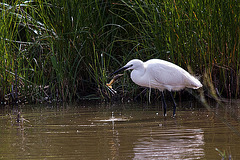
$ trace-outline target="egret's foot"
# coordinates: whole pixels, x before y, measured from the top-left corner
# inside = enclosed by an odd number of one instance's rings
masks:
[[[176,114],[173,114],[173,118],[177,117],[176,116]]]

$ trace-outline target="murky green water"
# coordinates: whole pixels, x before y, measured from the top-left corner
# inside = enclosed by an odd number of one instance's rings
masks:
[[[12,107],[1,107],[0,112],[0,159],[92,159],[104,160],[109,159],[183,159],[208,159],[222,159],[218,152],[214,149],[218,148],[227,155],[231,155],[234,160],[240,159],[240,138],[219,119],[212,113],[203,108],[199,109],[193,109],[177,110],[177,117],[173,118],[170,116],[172,112],[168,111],[168,116],[164,118],[161,111],[155,106],[133,104],[115,105],[107,105],[79,104],[68,106],[23,106],[17,111]],[[239,110],[240,103],[222,108],[216,108],[215,112],[226,119],[236,129],[240,130],[240,108]],[[16,123],[16,112],[20,111],[23,123]],[[189,108],[189,103],[183,104],[181,105]]]

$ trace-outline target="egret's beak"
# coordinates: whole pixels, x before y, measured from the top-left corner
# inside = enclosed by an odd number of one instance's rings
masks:
[[[128,69],[130,67],[132,67],[132,65],[127,65],[129,66],[125,66],[117,70],[111,74],[110,73],[110,77],[115,74]]]

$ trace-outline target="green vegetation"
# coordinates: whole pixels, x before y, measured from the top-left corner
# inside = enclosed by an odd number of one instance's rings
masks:
[[[136,58],[144,60],[152,58],[158,58],[170,61],[179,65],[184,68],[190,68],[197,75],[202,75],[201,79],[204,83],[206,90],[210,88],[225,97],[232,98],[239,98],[240,56],[239,26],[240,22],[240,4],[236,1],[206,1],[188,0],[184,1],[170,0],[163,1],[133,0],[112,1],[64,0],[39,0],[31,1],[17,0],[13,1],[3,0],[0,4],[0,64],[0,102],[9,102],[16,97],[15,92],[18,92],[18,99],[30,102],[55,101],[70,101],[87,98],[95,98],[108,99],[112,97],[105,85],[110,79],[108,75],[131,59]],[[122,97],[127,96],[137,95],[139,91],[135,85],[129,81],[125,73],[121,87],[114,86]]]
[[[219,157],[220,156],[222,160],[228,159],[231,160],[232,159],[230,154],[228,157],[225,152],[226,151],[222,152],[217,148],[214,149],[219,153]]]

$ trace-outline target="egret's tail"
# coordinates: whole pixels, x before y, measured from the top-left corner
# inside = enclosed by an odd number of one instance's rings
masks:
[[[189,84],[190,85],[186,87],[190,88],[197,89],[202,87],[203,86],[199,80],[193,76],[189,75],[192,77],[188,80],[190,80]]]

